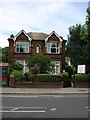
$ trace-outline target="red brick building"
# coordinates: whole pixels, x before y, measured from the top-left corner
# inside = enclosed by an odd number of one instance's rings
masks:
[[[58,74],[62,72],[65,68],[65,46],[66,40],[62,39],[64,38],[60,36],[54,31],[53,31],[49,34],[33,32],[26,33],[24,30],[21,30],[16,36],[12,35],[11,35],[9,39],[8,37],[9,45],[9,63],[12,62],[12,59],[16,59],[16,61],[22,63],[24,66],[23,71],[24,73],[29,71],[29,70],[25,61],[27,58],[31,57],[36,54],[41,52],[45,54],[46,56],[46,53],[49,57],[50,55],[51,60],[55,62],[55,74]]]

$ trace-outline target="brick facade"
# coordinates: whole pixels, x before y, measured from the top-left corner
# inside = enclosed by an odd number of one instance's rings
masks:
[[[21,60],[25,60],[27,58],[31,57],[36,54],[37,50],[37,47],[38,45],[39,53],[44,53],[46,56],[46,53],[49,57],[50,55],[51,60],[54,61],[60,61],[60,74],[65,68],[65,46],[66,40],[65,40],[61,37],[54,31],[53,32],[49,34],[41,33],[35,33],[33,32],[27,33],[23,30],[21,31],[15,36],[11,35],[9,39],[8,37],[9,45],[9,63],[13,62],[12,61],[12,59]],[[47,53],[47,43],[58,43],[59,45],[59,47],[60,53]],[[30,52],[17,52],[17,49],[21,49],[19,48],[16,49],[16,43],[18,42],[27,42],[29,43],[28,50]],[[58,47],[54,48],[57,49],[57,48]],[[25,50],[27,49],[25,48],[24,48]]]

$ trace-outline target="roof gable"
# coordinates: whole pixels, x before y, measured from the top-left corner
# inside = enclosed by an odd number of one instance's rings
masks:
[[[47,42],[52,35],[55,35],[58,39],[58,40],[62,42],[62,40],[60,36],[54,31],[52,31],[45,40]]]
[[[28,38],[26,39],[31,41],[32,40],[30,36],[23,30],[22,30],[15,36],[15,40],[21,35],[25,35],[27,37],[24,39]]]

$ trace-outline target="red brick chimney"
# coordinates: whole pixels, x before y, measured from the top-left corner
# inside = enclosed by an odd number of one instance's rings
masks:
[[[9,45],[9,63],[12,63],[13,56],[14,50],[14,35],[13,34],[9,36],[11,37],[9,39],[8,37]]]

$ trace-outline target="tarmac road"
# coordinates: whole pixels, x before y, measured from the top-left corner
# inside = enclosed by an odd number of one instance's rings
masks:
[[[1,110],[0,112],[2,112],[2,116],[4,118],[88,118],[88,112],[90,112],[90,107],[88,105],[88,95],[32,95],[28,96],[22,95],[3,95],[2,100],[2,111]]]

